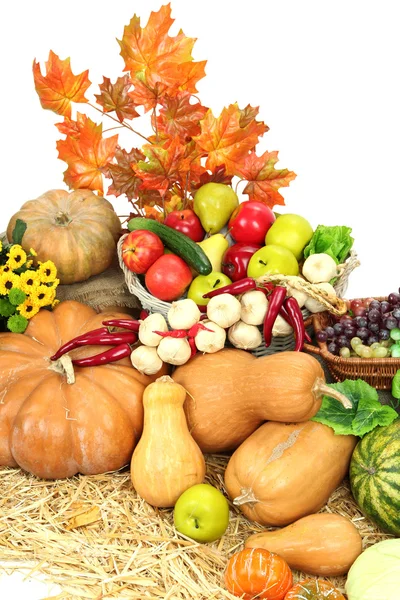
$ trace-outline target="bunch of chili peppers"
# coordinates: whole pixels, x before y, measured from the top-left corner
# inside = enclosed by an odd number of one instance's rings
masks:
[[[293,329],[295,336],[295,351],[301,351],[305,340],[312,341],[305,329],[302,312],[296,299],[292,297],[287,297],[287,289],[283,286],[268,284],[262,287],[258,286],[256,282],[253,278],[245,278],[236,282],[209,292],[202,297],[209,298],[225,293],[229,293],[233,295],[239,295],[251,290],[256,290],[264,292],[269,300],[268,308],[263,325],[263,334],[266,347],[270,346],[272,339],[272,332],[275,321],[279,314]]]

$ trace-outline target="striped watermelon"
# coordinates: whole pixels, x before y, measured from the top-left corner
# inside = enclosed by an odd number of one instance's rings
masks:
[[[400,418],[396,420],[386,427],[377,427],[365,436],[356,446],[350,464],[350,481],[352,493],[356,501],[363,513],[379,526],[382,530],[400,537]]]

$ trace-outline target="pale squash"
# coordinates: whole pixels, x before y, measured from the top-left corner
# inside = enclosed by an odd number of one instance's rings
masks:
[[[233,349],[224,349],[214,354],[197,354],[186,364],[177,368],[173,375],[174,380],[184,386],[188,393],[184,407],[190,431],[203,452],[221,452],[235,449],[257,429],[264,421],[294,422],[305,421],[313,417],[319,410],[323,395],[327,393],[333,397],[340,397],[343,402],[349,402],[343,396],[327,386],[322,366],[313,356],[300,352],[282,352],[258,358],[243,350]]]
[[[67,357],[54,363],[49,359],[61,345],[80,334],[100,327],[103,320],[110,318],[127,318],[126,314],[105,312],[98,315],[92,308],[74,301],[66,301],[59,304],[53,312],[42,310],[32,318],[24,334],[0,333],[0,466],[19,467],[40,477],[51,479],[69,477],[77,473],[96,474],[118,469],[129,463],[135,444],[139,438],[143,427],[143,412],[142,397],[144,389],[157,375],[150,377],[141,374],[132,367],[129,358],[107,365],[71,370],[71,362]],[[71,358],[93,355],[108,349],[104,346],[91,346],[72,351]],[[167,370],[164,366],[160,374]]]
[[[143,396],[144,414],[144,423],[143,432],[139,442],[134,451],[131,462],[131,477],[134,488],[139,495],[150,504],[157,507],[173,507],[180,496],[187,488],[203,482],[205,474],[205,461],[202,453],[190,434],[187,425],[183,408],[186,392],[184,388],[175,382],[168,376],[163,376],[147,387]]]
[[[355,436],[335,435],[331,427],[315,422],[309,422],[287,424],[272,422],[265,423],[250,436],[233,454],[228,463],[225,473],[225,486],[230,497],[249,519],[269,526],[281,526],[289,524],[302,517],[319,511],[326,503],[330,495],[341,482],[347,473],[351,456],[357,441]]]
[[[286,560],[290,567],[311,575],[326,576],[339,576],[347,573],[355,560],[362,553],[362,539],[357,529],[350,520],[338,514],[326,513],[320,513],[306,516],[281,529],[254,534],[246,540],[245,547],[263,548],[279,555]]]
[[[36,252],[38,261],[52,260],[57,268],[57,274],[61,284],[70,284],[83,281],[106,270],[110,265],[116,254],[116,245],[121,232],[121,223],[110,202],[88,190],[83,189],[69,192],[58,188],[47,192],[34,200],[27,201],[11,219],[7,228],[7,236],[10,241],[17,219],[23,220],[27,226],[21,245],[27,252],[32,247]]]

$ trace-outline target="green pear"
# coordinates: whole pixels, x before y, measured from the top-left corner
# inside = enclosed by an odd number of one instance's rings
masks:
[[[227,239],[221,233],[217,233],[207,238],[202,241],[197,243],[202,249],[210,261],[212,266],[212,272],[221,272],[222,268],[222,260],[225,253],[229,246]]]
[[[193,210],[199,218],[204,229],[207,233],[214,234],[220,231],[228,221],[234,210],[239,204],[238,197],[231,186],[223,184],[211,182],[204,185],[197,190],[194,196]]]

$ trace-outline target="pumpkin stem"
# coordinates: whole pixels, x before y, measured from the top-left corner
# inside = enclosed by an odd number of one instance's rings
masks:
[[[71,384],[75,383],[75,374],[73,365],[72,360],[67,353],[54,362],[53,360],[48,368],[60,374],[61,375],[66,376],[67,384]]]
[[[70,217],[65,213],[61,211],[60,211],[56,214],[55,221],[55,222],[57,225],[64,226],[68,225],[71,221]]]
[[[351,401],[343,394],[337,390],[334,389],[329,386],[319,377],[316,381],[314,386],[312,390],[313,392],[318,398],[324,395],[326,395],[337,400],[342,404],[344,408],[349,409],[353,408]]]
[[[236,497],[233,501],[234,506],[240,506],[244,504],[251,503],[259,503],[260,501],[254,495],[254,491],[250,488],[241,488],[241,495]]]

